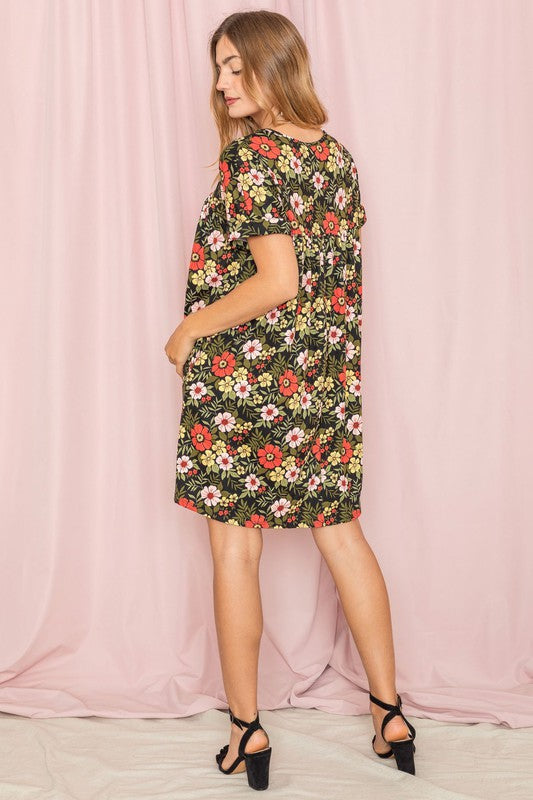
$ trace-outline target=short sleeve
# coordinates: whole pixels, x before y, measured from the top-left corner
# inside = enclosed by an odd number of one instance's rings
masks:
[[[354,217],[355,227],[360,229],[365,222],[366,222],[367,218],[365,209],[363,205],[359,202],[355,209]]]
[[[249,145],[236,140],[226,147],[221,156],[219,164],[221,183],[221,193],[223,199],[229,239],[245,239],[249,237],[274,233],[292,235],[292,229],[283,198],[283,185],[281,176],[276,175],[274,162],[270,163],[268,158],[260,154]]]
[[[353,217],[354,227],[359,230],[367,220],[366,211],[363,204],[361,202],[359,180],[357,167],[352,157],[350,167],[352,182],[351,192],[353,201]]]

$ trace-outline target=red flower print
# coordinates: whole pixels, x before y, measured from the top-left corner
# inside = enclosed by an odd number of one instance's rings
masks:
[[[341,459],[340,459],[342,463],[347,463],[350,459],[352,457],[353,451],[348,441],[343,437],[342,452]]]
[[[233,373],[235,366],[235,356],[228,351],[224,351],[221,355],[217,355],[214,357],[211,369],[212,373],[218,377],[222,377],[230,375]]]
[[[195,448],[200,451],[209,450],[212,446],[212,437],[208,428],[200,423],[197,423],[191,430],[191,436],[192,442]]]
[[[311,449],[317,460],[318,461],[320,461],[322,457],[322,449],[320,443],[320,439],[321,438],[317,437]]]
[[[352,513],[352,519],[354,519],[358,518],[361,514],[361,509],[354,509]]]
[[[339,379],[341,383],[344,388],[346,387],[346,364],[344,364],[342,370],[339,374]]]
[[[297,390],[298,386],[298,382],[297,377],[291,370],[287,369],[283,374],[279,376],[279,387],[280,393],[286,396],[290,396],[294,394]]]
[[[338,219],[334,212],[327,212],[323,221],[323,225],[325,232],[331,234],[336,235],[339,230],[339,226]]]
[[[253,527],[268,528],[268,522],[264,516],[255,513],[251,515],[250,519],[245,521],[244,526],[247,527]]]
[[[315,155],[319,160],[324,161],[329,157],[330,151],[326,143],[319,143],[317,144],[311,145],[311,148],[315,154]]]
[[[314,521],[312,527],[324,527],[325,525],[325,518],[323,512],[320,512],[317,517]]]
[[[297,218],[292,210],[286,210],[286,216],[295,234],[299,234],[302,232]]]
[[[195,242],[193,246],[190,263],[190,270],[194,270],[203,269],[205,262],[204,251],[204,247],[199,244]]]
[[[335,311],[341,314],[345,314],[346,310],[346,302],[343,287],[339,287],[334,290],[333,296],[331,298],[332,305]]]
[[[250,140],[250,147],[270,159],[275,159],[279,156],[281,152],[278,146],[270,139],[266,136],[252,136]]]
[[[239,207],[244,213],[248,214],[251,212],[253,203],[252,204],[252,199],[249,193],[245,190],[243,190],[243,201],[239,203]]]
[[[186,498],[180,498],[177,503],[181,506],[194,511],[196,512],[197,508],[193,501]]]
[[[271,469],[280,465],[282,461],[283,455],[282,451],[279,447],[269,444],[268,444],[263,448],[259,448],[258,453],[258,458],[262,466],[268,469]]]
[[[231,175],[229,167],[226,161],[219,161],[219,169],[222,174],[222,186],[225,190],[230,180]]]

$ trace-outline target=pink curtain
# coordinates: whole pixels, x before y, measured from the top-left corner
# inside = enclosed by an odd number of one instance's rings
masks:
[[[0,711],[30,716],[178,717],[225,706],[212,608],[212,571],[206,521],[172,502],[181,383],[162,348],[181,318],[190,247],[201,202],[211,189],[218,144],[209,109],[208,35],[236,6],[231,2],[144,0],[5,0],[0,7],[2,313],[1,470],[1,548]],[[532,177],[533,5],[529,0],[413,0],[402,4],[394,0],[251,2],[245,8],[269,8],[290,16],[308,41],[316,86],[331,115],[324,127],[347,145],[357,161],[367,221],[362,233],[364,281],[363,372],[365,467],[361,522],[386,577],[393,614],[398,686],[408,715],[448,721],[533,725],[531,457],[533,364],[531,181]],[[342,714],[368,713],[367,681],[327,570],[308,530],[266,531],[261,573],[265,626],[260,665],[259,708],[311,707]]]

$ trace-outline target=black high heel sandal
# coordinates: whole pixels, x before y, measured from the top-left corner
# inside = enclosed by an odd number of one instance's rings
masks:
[[[414,727],[406,718],[401,710],[402,701],[400,695],[397,694],[398,705],[389,704],[380,700],[369,692],[370,700],[383,708],[389,710],[389,713],[385,715],[381,725],[381,734],[383,738],[391,747],[390,751],[383,753],[379,753],[375,750],[374,745],[376,734],[372,740],[372,750],[381,758],[388,758],[394,754],[397,764],[398,769],[411,774],[415,774],[414,754],[416,750],[414,743],[414,739],[416,735],[416,731]],[[410,732],[409,738],[400,740],[390,741],[385,738],[383,731],[388,722],[394,717],[400,715],[406,723]]]
[[[245,760],[248,783],[251,788],[261,790],[268,788],[269,782],[269,768],[272,749],[271,746],[258,751],[247,753],[245,747],[253,732],[259,729],[264,730],[259,721],[259,712],[257,712],[255,719],[250,722],[246,722],[235,717],[230,708],[229,711],[230,719],[242,729],[247,728],[240,741],[238,749],[238,756],[228,768],[224,769],[222,763],[229,748],[229,744],[224,745],[215,757],[220,770],[226,774],[232,773],[241,761]]]

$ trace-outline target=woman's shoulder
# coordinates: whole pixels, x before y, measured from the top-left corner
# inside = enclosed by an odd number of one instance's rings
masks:
[[[220,161],[242,161],[244,157],[254,157],[261,158],[260,145],[258,142],[258,134],[254,132],[250,132],[228,143],[224,148],[220,156]]]

